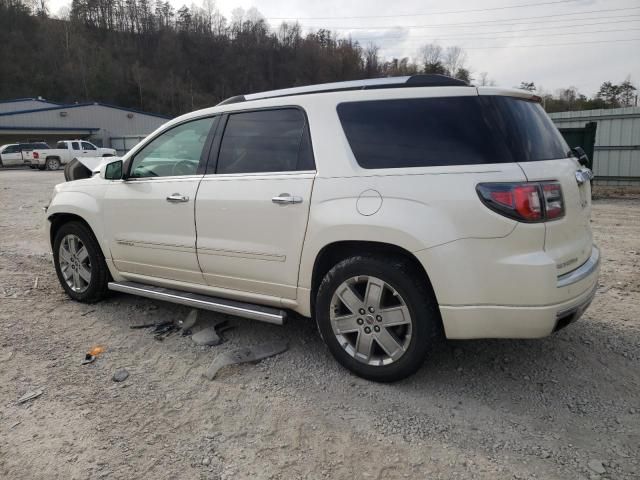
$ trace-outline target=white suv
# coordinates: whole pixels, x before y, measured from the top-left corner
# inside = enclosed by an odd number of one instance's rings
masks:
[[[283,323],[287,310],[315,319],[322,336],[337,361],[358,375],[380,381],[394,381],[415,372],[441,333],[449,339],[494,338],[533,338],[546,336],[577,319],[592,301],[597,283],[600,256],[590,234],[590,171],[581,165],[532,94],[521,91],[471,86],[447,77],[427,75],[328,84],[234,97],[215,107],[184,115],[165,124],[121,159],[107,161],[93,177],[57,185],[45,217],[57,274],[64,289],[76,301],[95,302],[114,290],[279,324]]]

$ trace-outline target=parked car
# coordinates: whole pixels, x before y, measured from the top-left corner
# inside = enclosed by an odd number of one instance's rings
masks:
[[[46,149],[50,148],[45,142],[36,142],[34,143],[19,143],[0,146],[0,167],[7,166],[30,165],[33,157],[32,153],[34,149]]]
[[[82,140],[64,140],[57,142],[56,149],[38,149],[33,152],[33,165],[41,170],[57,170],[62,165],[66,164],[75,158],[90,157],[112,157],[116,155],[116,149],[98,147],[88,141]]]
[[[594,297],[599,269],[599,251],[592,243],[590,171],[577,160],[533,94],[524,91],[472,86],[448,77],[428,75],[327,84],[234,97],[213,108],[193,112],[166,123],[122,158],[104,163],[93,177],[58,185],[45,215],[58,280],[71,299],[94,303],[113,290],[279,324],[284,322],[288,310],[314,319],[331,353],[340,363],[361,377],[381,381],[394,381],[415,372],[442,334],[450,339],[545,337],[578,319]]]

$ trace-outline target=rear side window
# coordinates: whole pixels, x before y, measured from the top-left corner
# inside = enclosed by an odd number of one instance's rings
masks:
[[[75,150],[80,150],[79,142],[72,142],[71,145],[72,145],[72,149]]]
[[[63,141],[57,142],[56,149],[67,149],[67,144]]]
[[[368,169],[523,162],[565,158],[570,150],[560,134],[539,104],[510,97],[474,96],[392,100],[342,103],[338,107],[338,115],[354,155],[360,166]]]
[[[231,114],[228,119],[221,144],[217,169],[217,174],[278,172],[315,169],[304,113],[298,109],[290,109],[268,110]]]

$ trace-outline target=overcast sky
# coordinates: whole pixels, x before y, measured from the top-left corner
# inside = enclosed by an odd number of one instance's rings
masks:
[[[467,63],[475,78],[484,71],[500,86],[513,87],[524,81],[531,81],[550,92],[562,87],[574,86],[588,96],[593,95],[603,81],[621,82],[629,75],[636,86],[640,87],[640,0],[488,0],[481,2],[474,0],[345,0],[217,0],[216,5],[226,17],[231,18],[232,9],[256,7],[272,26],[277,25],[285,18],[299,21],[303,26],[328,28],[360,40],[364,44],[373,42],[380,46],[382,57],[416,57],[420,44],[437,43],[443,46],[458,45],[466,50],[468,57]],[[50,0],[52,13],[69,2],[65,0]],[[184,4],[191,5],[192,0],[169,0],[177,9]]]

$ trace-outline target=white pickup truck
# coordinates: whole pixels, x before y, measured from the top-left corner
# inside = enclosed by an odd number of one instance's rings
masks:
[[[75,158],[90,157],[111,157],[116,155],[116,149],[98,147],[87,141],[81,140],[66,140],[57,142],[56,149],[38,149],[33,151],[32,168],[38,168],[41,170],[57,170],[61,165],[65,165]]]

